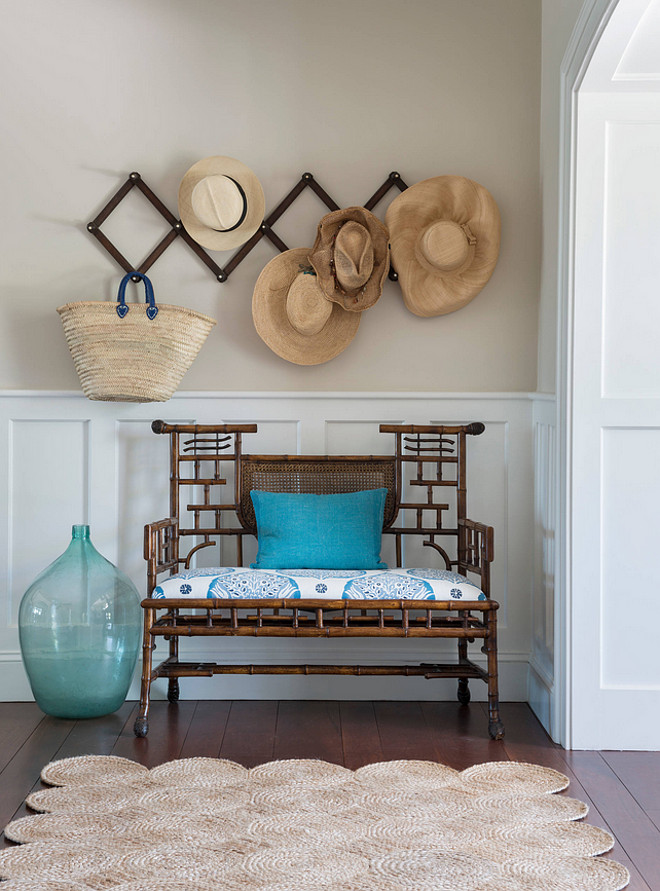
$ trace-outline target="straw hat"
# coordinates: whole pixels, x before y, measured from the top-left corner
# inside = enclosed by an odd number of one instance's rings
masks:
[[[498,259],[500,240],[500,217],[496,203],[488,190],[472,180],[459,176],[438,176],[413,185],[392,201],[386,212],[386,222],[390,230],[392,261],[397,271],[405,303],[409,310],[419,316],[428,317],[449,313],[461,308],[476,296],[489,280]]]
[[[260,182],[252,171],[238,160],[223,156],[212,156],[197,162],[185,173],[179,188],[179,212],[183,225],[190,236],[201,245],[211,250],[229,250],[244,244],[257,231],[263,220],[265,208],[265,198]]]
[[[360,312],[372,306],[380,297],[385,277],[389,269],[389,234],[383,223],[363,207],[350,207],[332,212],[323,217],[319,223],[316,240],[310,256],[310,261],[318,276],[320,286],[328,299],[339,304],[347,311]]]
[[[310,248],[299,248],[283,252],[270,261],[261,272],[255,286],[252,305],[253,319],[257,332],[264,342],[281,358],[299,365],[316,365],[332,359],[345,349],[355,335],[361,318],[359,313],[347,313],[339,305],[328,300],[321,289],[316,274],[310,264]]]

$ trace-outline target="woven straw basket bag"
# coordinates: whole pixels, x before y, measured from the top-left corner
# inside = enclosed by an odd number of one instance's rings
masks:
[[[87,301],[66,304],[56,309],[61,317],[67,342],[85,395],[92,400],[119,402],[164,402],[171,397],[217,321],[196,311],[173,305],[156,305],[151,281],[142,273],[130,272],[120,282],[117,302]],[[127,282],[136,276],[145,284],[146,305],[128,305],[125,300]]]

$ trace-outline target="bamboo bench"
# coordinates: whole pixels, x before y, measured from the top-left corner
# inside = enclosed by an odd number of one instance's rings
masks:
[[[170,437],[170,517],[145,525],[144,554],[147,564],[147,596],[142,602],[144,621],[141,700],[133,732],[141,738],[147,735],[151,685],[156,678],[168,678],[168,699],[173,702],[179,699],[179,678],[234,674],[304,674],[395,675],[458,679],[458,700],[466,706],[470,699],[469,678],[482,679],[488,686],[489,735],[496,740],[505,734],[498,710],[497,602],[490,598],[490,564],[493,559],[493,528],[467,518],[466,437],[484,432],[481,422],[460,426],[380,425],[380,432],[394,435],[394,454],[382,456],[308,456],[243,454],[243,436],[257,431],[256,424],[196,425],[153,422],[152,431]],[[243,539],[258,532],[250,490],[326,493],[344,493],[386,487],[383,534],[395,537],[396,567],[389,575],[402,591],[410,580],[404,573],[417,573],[420,585],[435,585],[434,579],[463,577],[463,587],[453,588],[451,599],[418,599],[415,594],[388,599],[332,599],[304,596],[278,597],[275,588],[261,596],[163,596],[163,575],[177,583],[193,565],[195,556],[208,547],[219,547],[225,567],[229,543],[233,542],[233,566],[243,567]],[[326,638],[341,637],[417,638],[451,638],[457,641],[457,660],[452,663],[363,665],[284,665],[203,663],[179,660],[179,639],[229,636]],[[443,570],[403,570],[402,563],[407,536],[415,536],[442,561]],[[468,644],[480,640],[487,659],[485,668],[468,658]],[[169,655],[158,665],[152,664],[156,638],[169,641]],[[196,570],[188,576],[204,574],[207,570]]]

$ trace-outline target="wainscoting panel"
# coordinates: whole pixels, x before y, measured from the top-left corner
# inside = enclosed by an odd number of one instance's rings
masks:
[[[5,438],[7,476],[6,521],[7,536],[3,537],[1,557],[7,573],[5,586],[1,596],[3,618],[0,638],[2,649],[14,649],[16,640],[18,609],[22,595],[35,576],[35,569],[43,569],[62,552],[69,542],[71,525],[87,522],[90,491],[88,422],[84,420],[63,420],[35,415],[34,420],[16,419],[7,424]],[[38,546],[40,564],[32,563],[36,542]],[[67,530],[62,547],[62,528]]]
[[[556,406],[554,398],[537,397],[534,401],[533,416],[534,458],[534,579],[532,605],[532,632],[530,666],[530,685],[528,701],[548,732],[552,731],[553,723],[555,640],[555,564],[556,554],[555,541],[557,516],[556,505]]]
[[[168,438],[154,435],[150,429],[152,419],[191,423],[257,422],[259,433],[244,435],[244,451],[253,453],[330,454],[392,454],[393,436],[379,433],[379,423],[463,423],[482,420],[487,432],[469,440],[469,515],[496,527],[493,595],[500,603],[501,690],[503,699],[526,700],[528,691],[534,538],[533,499],[532,401],[527,394],[181,393],[165,404],[137,405],[90,402],[78,394],[19,392],[0,395],[0,459],[8,470],[0,514],[0,556],[6,568],[6,583],[0,591],[0,678],[5,699],[31,699],[20,659],[15,616],[23,592],[34,576],[67,547],[71,524],[89,522],[94,546],[132,578],[142,594],[145,590],[145,568],[142,556],[143,525],[168,515]],[[418,678],[230,677],[184,681],[181,696],[193,698],[281,698],[430,699],[455,697],[455,682],[429,682]],[[228,661],[380,662],[385,661],[434,661],[454,648],[447,642],[356,640],[250,640],[244,638],[182,644],[182,653],[193,651],[198,659],[216,658],[220,646]],[[436,565],[435,556],[428,547],[408,552],[407,564]],[[233,562],[233,555],[203,552],[204,565]],[[482,699],[486,686],[474,683],[473,696]],[[257,546],[246,546],[246,559],[250,559]],[[388,541],[383,556],[392,562]],[[164,688],[157,684],[156,695],[164,695]],[[129,696],[138,696],[135,683]],[[474,659],[481,658],[475,643]]]

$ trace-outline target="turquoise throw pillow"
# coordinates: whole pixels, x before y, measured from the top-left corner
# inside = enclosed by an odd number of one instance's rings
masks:
[[[351,493],[326,495],[278,493],[255,490],[250,492],[255,511],[258,534],[258,553],[256,562],[251,564],[252,569],[387,569],[387,565],[380,560],[380,552],[385,500],[388,489],[382,488]]]

